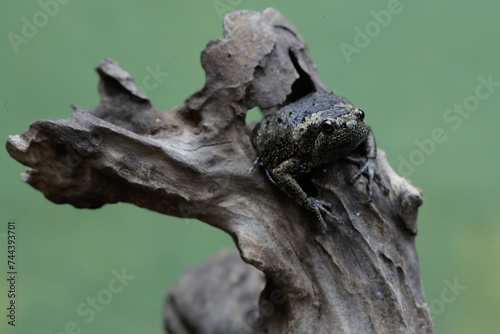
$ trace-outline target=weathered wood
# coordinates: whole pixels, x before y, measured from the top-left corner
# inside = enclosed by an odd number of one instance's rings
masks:
[[[220,328],[243,333],[433,333],[433,326],[422,290],[415,244],[417,208],[423,203],[422,193],[390,168],[383,152],[379,150],[378,165],[384,182],[391,186],[390,194],[386,196],[375,186],[373,202],[365,203],[365,178],[350,186],[347,181],[356,171],[356,166],[346,160],[338,161],[316,171],[311,180],[319,192],[318,197],[332,204],[332,210],[342,223],[329,222],[329,233],[323,234],[312,214],[278,191],[266,178],[262,170],[248,171],[255,157],[245,122],[245,111],[257,105],[266,113],[315,91],[326,91],[308,54],[305,42],[292,25],[276,10],[268,9],[263,12],[237,11],[224,18],[224,39],[209,42],[202,54],[202,65],[206,72],[206,85],[186,100],[184,104],[165,113],[153,107],[146,96],[138,91],[130,75],[111,60],[105,60],[99,65],[101,104],[93,110],[76,109],[70,119],[42,120],[33,123],[24,134],[8,137],[7,148],[12,157],[29,167],[22,179],[56,203],[69,203],[79,208],[96,208],[108,203],[127,202],[168,215],[197,218],[228,233],[233,237],[243,260],[265,275],[231,257],[229,269],[226,261],[214,260],[198,270],[220,278],[207,283],[207,278],[186,274],[168,297],[166,313],[172,333],[217,333]],[[209,289],[204,295],[217,301],[212,304],[206,300],[203,308],[191,306],[192,296],[181,289],[186,279],[194,292]],[[234,288],[234,284],[240,284],[232,275],[252,277],[251,282]],[[259,297],[259,312],[248,315],[239,313],[253,309]],[[265,277],[265,288],[261,291],[262,277]],[[244,325],[234,319],[245,319]]]
[[[263,273],[242,261],[238,252],[230,251],[223,251],[209,260],[203,265],[197,268],[187,270],[180,281],[170,289],[166,302],[165,313],[165,328],[171,333],[245,333],[251,331],[259,319],[259,293],[263,290],[265,282]],[[274,294],[274,301],[280,303],[282,296],[278,290]]]

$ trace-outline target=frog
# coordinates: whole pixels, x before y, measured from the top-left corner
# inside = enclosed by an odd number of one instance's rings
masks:
[[[368,197],[366,202],[371,202],[373,198],[373,185],[374,181],[382,187],[386,195],[389,189],[382,180],[376,164],[377,150],[373,133],[370,126],[364,121],[365,115],[364,111],[356,107],[345,98],[337,95],[333,91],[328,93],[314,92],[296,101],[283,106],[279,111],[263,118],[253,129],[250,139],[256,151],[257,158],[249,171],[253,171],[257,165],[263,167],[268,179],[283,192],[304,208],[314,213],[322,228],[323,233],[327,232],[328,228],[323,215],[330,217],[333,221],[341,222],[331,211],[331,205],[327,202],[308,195],[296,180],[316,168],[342,158],[355,163],[360,167],[348,182],[352,184],[363,174],[368,178],[367,187]],[[362,149],[364,153],[359,157],[348,155],[358,149]]]

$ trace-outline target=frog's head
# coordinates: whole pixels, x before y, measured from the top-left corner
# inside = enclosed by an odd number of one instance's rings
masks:
[[[340,103],[334,105],[330,108],[317,113],[314,122],[316,137],[314,143],[313,150],[314,160],[324,163],[332,161],[348,154],[360,145],[367,137],[370,130],[368,125],[364,121],[364,112],[350,104]]]

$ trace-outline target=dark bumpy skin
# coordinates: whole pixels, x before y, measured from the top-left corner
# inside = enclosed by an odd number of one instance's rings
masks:
[[[313,168],[346,156],[363,143],[366,147],[366,157],[363,162],[353,158],[349,159],[359,164],[361,168],[351,179],[352,182],[362,174],[366,174],[369,179],[368,185],[369,201],[372,195],[372,183],[374,179],[386,188],[380,179],[375,161],[376,155],[376,148],[374,138],[370,128],[364,121],[364,112],[351,104],[347,99],[337,96],[332,92],[327,94],[313,93],[295,102],[284,107],[277,113],[266,117],[254,128],[251,140],[257,152],[257,160],[265,169],[268,176],[279,188],[298,203],[316,214],[325,232],[327,228],[321,213],[324,213],[336,220],[338,219],[329,212],[330,205],[307,195],[297,182],[296,177],[308,172]]]

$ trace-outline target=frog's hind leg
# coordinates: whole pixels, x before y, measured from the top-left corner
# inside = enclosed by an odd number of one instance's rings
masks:
[[[258,165],[264,168],[266,175],[271,182],[275,185],[277,185],[276,181],[273,178],[269,172],[269,171],[265,166],[260,158],[260,157],[257,156],[252,166],[250,167],[249,172],[252,172],[255,168]]]
[[[263,166],[265,171],[268,178],[274,185],[278,186],[278,185],[269,172],[269,170],[264,166]]]

